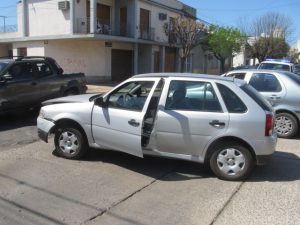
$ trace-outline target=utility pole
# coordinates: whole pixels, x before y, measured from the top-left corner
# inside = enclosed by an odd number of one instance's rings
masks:
[[[3,30],[5,34],[6,30],[6,28],[5,19],[8,17],[4,16],[0,16],[0,18],[3,18],[4,23],[3,21],[4,26]]]

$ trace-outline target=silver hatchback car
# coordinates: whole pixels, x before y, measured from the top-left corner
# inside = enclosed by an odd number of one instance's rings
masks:
[[[238,78],[244,80],[252,86],[258,91],[271,103],[275,110],[276,115],[275,126],[275,130],[279,137],[286,138],[291,138],[295,136],[299,130],[300,114],[300,97],[299,93],[300,87],[300,76],[286,71],[262,70],[237,70],[228,72],[225,76]]]
[[[106,94],[92,94],[59,98],[44,102],[37,120],[38,133],[41,139],[48,142],[48,134],[55,133],[54,140],[57,152],[60,156],[70,159],[77,159],[88,153],[89,147],[121,151],[140,157],[148,155],[180,159],[202,163],[208,162],[212,170],[219,178],[229,180],[237,180],[244,179],[249,175],[255,164],[263,164],[274,153],[277,137],[273,130],[273,122],[274,116],[271,105],[252,87],[242,80],[217,76],[188,74],[146,74],[135,76],[123,82]]]

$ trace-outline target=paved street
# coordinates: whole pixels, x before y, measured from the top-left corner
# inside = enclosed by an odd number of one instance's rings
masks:
[[[219,180],[215,177],[201,165],[195,163],[149,157],[142,159],[116,152],[93,150],[85,160],[77,161],[66,160],[53,155],[54,145],[38,142],[24,145],[1,152],[0,157],[0,224],[89,224],[227,224],[300,224],[300,196],[299,192],[300,184],[300,153],[299,149],[300,139],[295,140],[280,140],[272,163],[262,168],[257,168],[255,172],[247,182],[228,182]]]

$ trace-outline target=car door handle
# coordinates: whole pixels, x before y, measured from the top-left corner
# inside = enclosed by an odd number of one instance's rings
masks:
[[[129,122],[128,120],[128,124],[132,126],[137,127],[141,124],[140,123],[133,119],[132,118]]]
[[[270,100],[278,100],[282,97],[275,95],[271,95],[273,96],[269,97]]]
[[[210,121],[209,123],[212,127],[213,126],[217,128],[221,128],[225,126],[225,123],[223,122],[218,121],[220,120],[212,120],[214,121]]]

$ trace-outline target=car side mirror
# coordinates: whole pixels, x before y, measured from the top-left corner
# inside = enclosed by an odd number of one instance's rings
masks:
[[[58,71],[57,71],[59,75],[62,75],[64,71],[63,70],[62,68],[58,68]]]
[[[95,99],[95,105],[99,106],[100,107],[107,107],[107,103],[105,102],[103,97],[102,96],[100,97]]]

